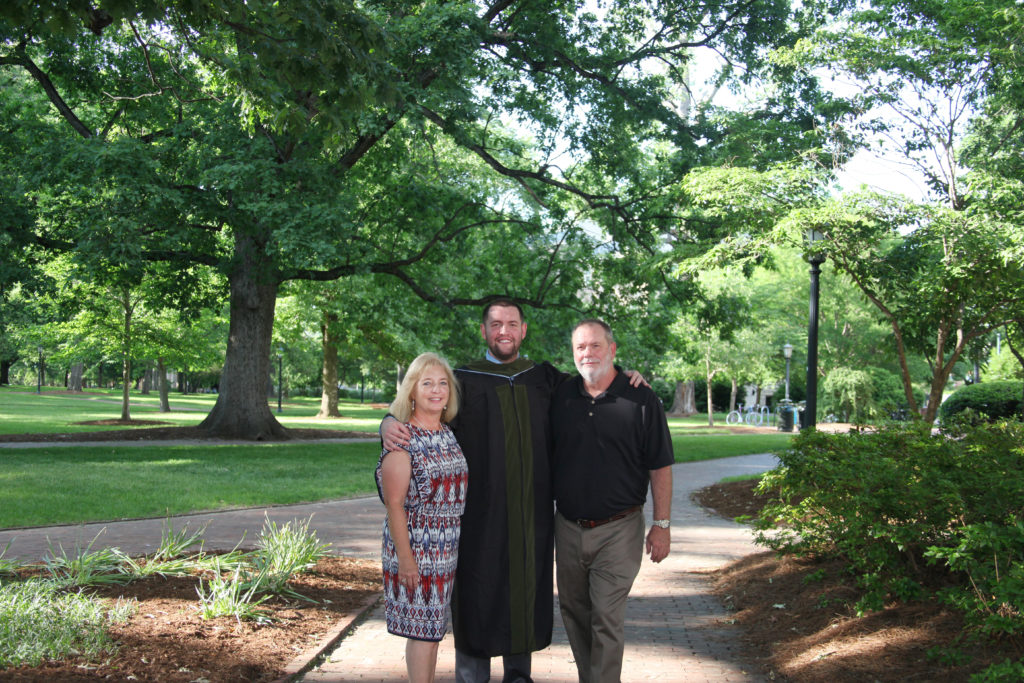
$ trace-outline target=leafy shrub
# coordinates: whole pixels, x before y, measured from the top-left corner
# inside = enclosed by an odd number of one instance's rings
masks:
[[[838,367],[829,372],[822,384],[823,396],[823,408],[825,412],[839,415],[842,422],[866,422],[873,406],[874,383],[871,375],[868,371],[844,367]]]
[[[875,609],[890,595],[906,600],[922,593],[928,578],[927,558],[938,559],[942,549],[960,547],[965,528],[988,523],[1003,526],[1009,518],[1024,516],[1024,424],[1008,422],[969,429],[956,439],[933,435],[926,424],[892,424],[874,433],[829,434],[811,431],[800,433],[780,456],[780,466],[764,476],[758,490],[774,496],[757,521],[759,543],[787,552],[833,556],[846,560],[867,592],[858,608]],[[979,545],[979,557],[989,550]],[[781,529],[774,528],[777,521],[786,525]]]
[[[892,419],[899,415],[904,415],[903,419],[907,419],[910,406],[907,400],[903,383],[900,377],[892,372],[880,368],[872,367],[867,370],[871,373],[873,384],[873,411],[871,416],[873,420],[886,419]],[[926,398],[925,392],[917,387],[911,387],[917,405],[922,406]]]
[[[940,420],[944,426],[969,408],[980,421],[992,421],[1005,418],[1020,419],[1022,408],[1022,394],[1024,394],[1024,386],[1021,382],[1004,380],[967,385],[957,390],[943,402],[939,410]]]
[[[1016,661],[1007,659],[1000,663],[994,664],[979,674],[971,676],[970,683],[1002,683],[1015,680],[1019,681],[1024,679],[1024,659]]]
[[[944,563],[949,569],[967,576],[968,584],[943,591],[946,601],[968,613],[971,622],[983,633],[991,635],[1012,635],[1024,632],[1024,518],[1012,515],[1004,525],[989,521],[965,526],[956,530],[955,537],[958,543],[949,547],[934,547],[926,553],[931,560]]]
[[[1024,380],[1024,369],[1011,351],[1008,344],[1003,344],[998,353],[993,350],[988,361],[983,367],[982,374],[986,381],[1005,380]]]
[[[891,419],[897,414],[905,414],[909,407],[902,382],[898,376],[882,368],[872,367],[861,369],[838,367],[829,372],[822,385],[822,412],[837,414],[843,422],[865,423]],[[921,390],[914,389],[915,398],[919,406],[925,397]]]

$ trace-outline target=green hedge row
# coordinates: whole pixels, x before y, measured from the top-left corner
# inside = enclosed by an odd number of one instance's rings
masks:
[[[1024,385],[1021,381],[1001,380],[967,385],[962,387],[949,396],[940,407],[939,416],[941,423],[945,425],[957,418],[966,419],[971,422],[990,421],[1007,418],[1021,419],[1024,408]]]

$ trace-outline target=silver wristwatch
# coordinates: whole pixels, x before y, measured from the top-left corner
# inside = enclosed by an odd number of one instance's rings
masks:
[[[656,519],[651,523],[655,526],[666,529],[670,527],[670,519],[664,519],[658,520]]]

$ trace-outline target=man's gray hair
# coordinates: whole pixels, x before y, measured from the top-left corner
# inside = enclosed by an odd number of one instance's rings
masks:
[[[615,343],[612,331],[609,325],[602,320],[595,318],[588,318],[580,321],[575,325],[570,336],[574,336],[576,331],[581,327],[587,325],[593,325],[602,328],[605,334],[608,343],[611,344]]]

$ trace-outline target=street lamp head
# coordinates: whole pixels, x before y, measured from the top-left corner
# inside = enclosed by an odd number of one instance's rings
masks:
[[[793,347],[790,343],[785,343],[782,348],[783,354],[786,359],[790,359],[792,356]]]
[[[820,265],[826,260],[826,256],[820,249],[820,244],[825,241],[825,237],[823,233],[813,228],[809,228],[804,231],[805,242],[808,249],[807,258],[809,262]]]

